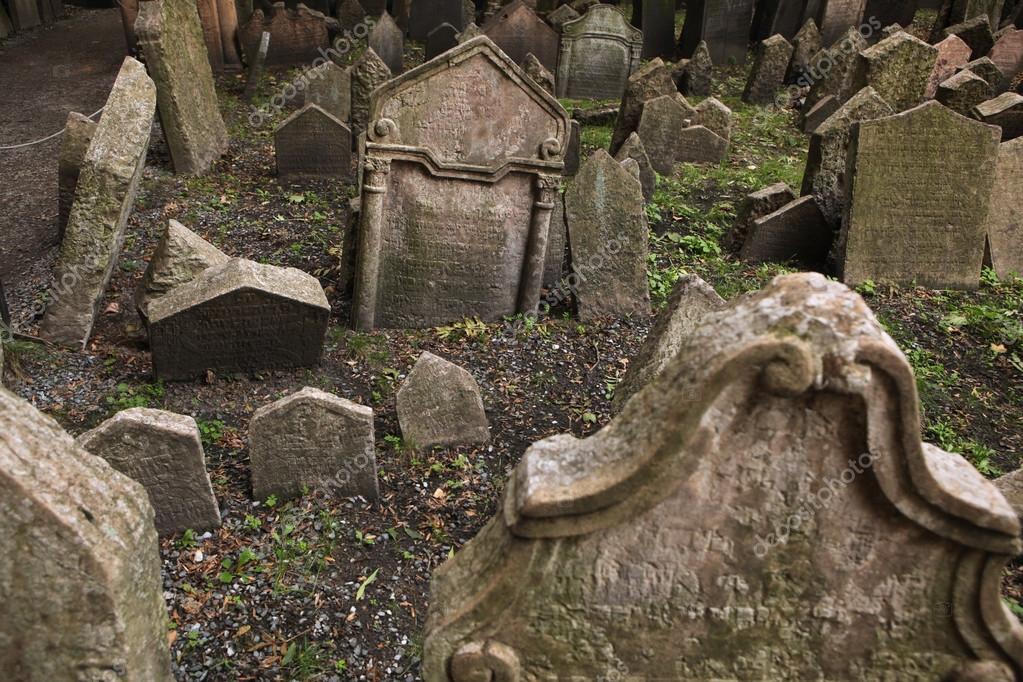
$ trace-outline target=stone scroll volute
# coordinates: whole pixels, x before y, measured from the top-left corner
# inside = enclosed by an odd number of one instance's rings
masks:
[[[918,399],[910,366],[858,295],[818,274],[787,275],[707,316],[664,371],[626,403],[620,416],[590,439],[559,435],[533,444],[510,478],[501,511],[475,538],[435,573],[425,639],[424,676],[426,680],[669,679],[703,680],[732,679],[923,680],[1012,679],[1023,668],[1023,628],[999,599],[1000,573],[1020,548],[1018,519],[1001,494],[962,458],[921,442]]]

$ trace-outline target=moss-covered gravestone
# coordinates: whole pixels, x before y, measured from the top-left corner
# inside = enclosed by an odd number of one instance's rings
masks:
[[[677,90],[670,71],[660,58],[656,58],[636,70],[628,79],[620,107],[616,119],[609,150],[611,154],[616,154],[621,146],[632,132],[636,131],[640,121],[645,103],[660,96],[676,94]]]
[[[867,48],[867,43],[859,31],[854,27],[849,29],[841,39],[814,57],[805,76],[811,86],[803,106],[803,112],[810,111],[812,107],[829,95],[834,96],[839,105],[860,89],[856,85],[857,68],[860,51]]]
[[[930,78],[934,69],[939,52],[936,48],[904,32],[900,31],[859,53],[854,87],[860,88],[870,86],[898,113],[918,105],[925,99]]]
[[[779,33],[762,41],[758,44],[754,54],[754,62],[742,96],[744,102],[764,105],[774,103],[783,85],[785,76],[793,51],[792,45]]]

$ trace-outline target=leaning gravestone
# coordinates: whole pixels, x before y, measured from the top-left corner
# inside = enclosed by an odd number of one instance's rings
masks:
[[[568,115],[555,99],[527,76],[484,35],[450,50],[445,59],[431,61],[383,85],[374,93],[365,155],[358,241],[358,265],[353,321],[358,328],[435,326],[473,315],[492,321],[517,312],[532,313],[538,303],[554,195],[559,186],[569,127]]]
[[[144,488],[80,448],[54,421],[0,386],[0,557],[0,655],[0,666],[8,680],[145,680],[172,682],[157,534],[153,524],[153,513]]]
[[[123,244],[125,226],[133,205],[145,161],[156,104],[156,89],[141,63],[129,57],[124,60],[82,165],[64,239],[56,265],[50,303],[40,327],[40,335],[49,340],[65,345],[83,348],[89,339],[98,309]]]
[[[557,287],[562,278],[567,258],[568,236],[563,193],[557,192],[554,197],[554,206],[551,216],[542,283],[543,288],[552,290]]]
[[[1000,144],[986,227],[992,268],[999,277],[1007,278],[1011,272],[1023,276],[1023,203],[1019,200],[1023,183],[1023,137]]]
[[[1023,134],[1023,95],[1013,92],[1007,92],[995,98],[981,103],[975,106],[971,113],[972,117],[987,124],[1001,127],[1001,139],[1005,141],[1017,138]]]
[[[646,151],[643,142],[635,131],[627,139],[615,156],[615,160],[622,162],[627,158],[636,161],[639,171],[639,177],[642,189],[644,200],[648,202],[652,199],[656,186],[656,173],[653,167],[649,156]]]
[[[547,22],[557,30],[562,31],[565,25],[570,22],[579,19],[582,15],[574,9],[568,4],[564,4],[549,13],[546,17]]]
[[[834,231],[824,218],[813,195],[800,197],[768,215],[755,220],[740,253],[742,260],[757,264],[767,262],[783,262],[792,261],[804,266],[819,267],[825,263],[832,243]]]
[[[349,121],[351,114],[351,73],[349,69],[343,68],[331,61],[327,61],[310,69],[305,72],[306,85],[303,93],[302,105],[315,104],[330,115],[343,123]]]
[[[820,29],[823,44],[830,45],[842,37],[850,29],[859,31],[859,27],[864,18],[864,11],[867,0],[820,0],[817,12],[816,22]],[[880,28],[881,24],[876,27]]]
[[[697,46],[692,56],[688,61],[679,86],[679,91],[684,94],[698,96],[707,96],[711,95],[713,79],[713,62],[711,58],[709,49],[705,41],[701,41]]]
[[[741,63],[745,60],[748,47],[749,37],[755,4],[754,0],[694,0],[687,11],[678,47],[678,56],[686,58],[692,57],[700,41],[706,42],[710,57],[715,64],[723,65],[732,60]]]
[[[802,0],[762,0],[756,4],[751,35],[752,41],[760,41],[779,33],[786,39],[792,39],[800,29],[800,25],[803,20],[804,9]]]
[[[423,352],[396,394],[396,408],[403,439],[410,446],[418,448],[486,443],[490,440],[489,425],[477,382],[466,370],[429,352]]]
[[[458,31],[464,30],[466,25],[465,8],[462,0],[414,0],[411,4],[408,26],[408,35],[412,40],[425,41],[431,30],[444,23],[450,24]]]
[[[987,56],[979,59],[971,61],[962,66],[961,69],[971,72],[984,79],[992,88],[995,93],[999,92],[999,85],[1003,79],[1000,70]]]
[[[287,118],[274,132],[274,145],[278,178],[285,180],[312,178],[338,178],[344,181],[350,181],[352,177],[351,149],[352,145],[351,131],[344,123],[315,104],[308,104]]]
[[[132,408],[120,412],[77,439],[77,443],[85,450],[103,459],[115,469],[143,486],[155,511],[155,524],[159,535],[166,536],[183,532],[187,529],[202,531],[220,527],[221,518],[205,463],[203,448],[198,426],[192,417],[150,408]]]
[[[793,47],[782,35],[776,34],[760,42],[755,51],[755,59],[742,96],[744,102],[763,105],[774,103],[784,83],[785,74],[793,52]]]
[[[809,68],[812,64],[813,59],[823,48],[820,34],[816,24],[812,18],[808,18],[792,40],[793,50],[792,56],[786,70],[785,83],[797,83],[809,85],[811,81],[807,78]]]
[[[861,122],[853,128],[842,232],[836,252],[844,282],[854,286],[867,280],[909,284],[914,283],[924,287],[973,289],[979,285],[984,249],[984,231],[999,144],[998,129],[961,116],[932,100],[911,110],[887,118]]]
[[[724,245],[731,251],[740,251],[753,226],[754,221],[775,211],[796,198],[795,194],[789,186],[782,181],[748,194],[738,208],[736,219],[724,236]]]
[[[713,97],[708,97],[700,102],[694,109],[692,124],[703,126],[727,141],[731,138],[732,111],[720,101]]]
[[[58,168],[58,204],[59,208],[58,229],[58,242],[62,241],[74,199],[78,180],[89,145],[98,124],[85,116],[76,112],[69,112],[63,133]]]
[[[945,80],[939,85],[935,94],[936,100],[957,113],[965,116],[969,116],[974,107],[989,99],[992,94],[992,89],[989,83],[971,71],[963,70]]]
[[[152,301],[161,297],[177,287],[191,281],[202,272],[212,267],[226,263],[231,258],[177,221],[171,219],[151,258],[141,283],[136,291],[135,300],[136,306],[143,320],[148,320],[148,306]]]
[[[432,59],[452,48],[458,44],[458,30],[450,24],[446,23],[442,23],[431,30],[426,39],[424,52],[427,60]]]
[[[615,155],[629,135],[638,128],[645,102],[665,95],[674,95],[677,91],[669,70],[661,59],[657,58],[637,69],[628,79],[620,108],[616,120],[609,151]]]
[[[488,37],[518,65],[525,59],[526,54],[531,53],[550,71],[555,71],[557,67],[559,38],[557,32],[537,16],[535,12],[522,0],[516,0],[503,7],[481,27],[484,34]]]
[[[253,495],[259,501],[273,495],[282,500],[302,495],[303,487],[324,488],[342,497],[360,496],[373,502],[379,497],[375,452],[373,410],[315,388],[307,387],[300,391],[257,410],[250,421],[249,434]]]
[[[662,175],[671,176],[674,166],[679,160],[679,146],[680,132],[688,126],[693,115],[678,102],[677,96],[664,95],[645,102],[640,121],[636,131],[655,171]]]
[[[693,125],[679,130],[676,142],[676,163],[718,164],[727,158],[729,142],[703,125]]]
[[[366,130],[370,112],[370,97],[374,90],[392,77],[392,73],[387,66],[372,48],[368,47],[351,68],[351,133],[355,139]]]
[[[957,36],[949,36],[934,46],[938,51],[936,61],[928,82],[926,97],[933,97],[939,84],[955,73],[958,69],[970,61],[971,51],[970,47]]]
[[[959,37],[971,47],[971,58],[976,59],[988,54],[994,44],[994,39],[992,31],[986,18],[982,17],[976,17],[968,21],[954,25],[946,29],[942,35],[946,37],[954,35]]]
[[[590,319],[601,316],[648,315],[650,306],[646,269],[648,246],[647,224],[640,181],[602,149],[598,150],[582,164],[579,172],[566,189],[565,200],[571,255],[571,269],[579,281],[575,288],[579,318]]]
[[[998,68],[1003,77],[1002,82],[998,84],[999,90],[1006,88],[1014,78],[1023,68],[1023,30],[1009,30],[1000,35],[987,55]]]
[[[311,63],[318,59],[330,48],[329,33],[331,19],[319,12],[312,10],[300,3],[293,9],[288,8],[284,2],[275,2],[268,18],[262,8],[258,8],[244,25],[239,27],[238,38],[247,61],[251,63],[258,53],[263,32],[269,32],[271,36],[265,63],[271,66],[286,66]]]
[[[135,27],[137,42],[144,55],[149,74],[156,84],[158,112],[175,171],[181,174],[203,174],[228,148],[228,134],[219,110],[217,95],[203,37],[199,16],[193,0],[152,0],[140,3],[140,11]]]
[[[155,375],[160,379],[183,380],[204,376],[209,371],[228,373],[311,366],[319,362],[331,307],[318,281],[310,275],[294,268],[280,268],[235,258],[203,271],[192,280],[175,288],[149,305],[149,335]]]
[[[403,65],[404,45],[404,33],[394,20],[388,13],[384,12],[378,18],[370,32],[367,39],[368,44],[386,65],[393,75],[399,75],[404,69]]]
[[[559,97],[578,99],[619,99],[624,94],[627,80],[639,65],[642,46],[642,32],[631,26],[620,9],[611,5],[599,4],[590,8],[585,15],[562,26],[558,64],[557,91]]]
[[[334,13],[337,17],[342,32],[353,34],[356,27],[366,21],[369,14],[367,10],[359,0],[341,0],[336,6]]]
[[[856,28],[851,28],[842,39],[820,54],[814,57],[812,66],[815,77],[803,106],[803,111],[807,111],[827,96],[834,96],[839,105],[860,89],[856,87],[859,52],[867,48],[867,42]]]
[[[767,288],[707,315],[660,374],[629,401],[616,419],[590,438],[557,435],[531,445],[511,476],[497,514],[467,545],[434,572],[424,639],[423,676],[427,680],[542,679],[596,680],[614,671],[632,680],[1008,680],[1023,663],[1023,630],[998,595],[1004,569],[1021,548],[1019,518],[1000,493],[963,458],[920,441],[919,403],[911,366],[858,295],[816,273],[777,277]]]
[[[900,31],[859,53],[855,83],[859,88],[871,86],[897,113],[919,105],[926,98],[928,86],[939,53],[936,48],[904,32]]]

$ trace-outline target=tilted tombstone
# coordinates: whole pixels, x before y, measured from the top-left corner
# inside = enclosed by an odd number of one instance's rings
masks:
[[[949,36],[934,46],[938,51],[936,61],[928,82],[926,97],[933,97],[937,90],[938,85],[952,75],[961,67],[970,62],[971,48],[957,36]]]
[[[524,72],[535,82],[540,85],[543,89],[552,94],[555,94],[555,76],[530,52],[520,65]]]
[[[954,35],[959,37],[971,47],[971,58],[976,59],[987,55],[994,45],[994,37],[990,26],[985,17],[976,17],[970,20],[951,26],[943,31],[942,38]]]
[[[843,281],[854,286],[867,280],[941,288],[973,289],[979,286],[984,250],[984,234],[999,142],[999,129],[958,115],[937,102],[930,101],[899,115],[856,124],[851,137],[842,233],[836,251]]]
[[[974,107],[971,113],[971,117],[988,124],[1001,127],[1001,140],[1005,141],[1017,138],[1023,134],[1023,95],[1013,92],[1006,92],[997,97],[979,104]]]
[[[554,195],[554,208],[552,209],[542,283],[542,287],[553,290],[561,280],[567,259],[567,248],[568,244],[567,223],[565,214],[564,195],[559,192]]]
[[[661,96],[675,94],[677,90],[669,70],[659,57],[638,68],[628,79],[624,95],[616,119],[609,151],[615,155],[629,135],[636,130],[639,124],[645,102]]]
[[[643,143],[638,134],[633,132],[615,155],[615,160],[622,162],[629,157],[637,163],[639,170],[639,177],[645,202],[649,202],[653,197],[656,186],[656,174]]]
[[[358,328],[391,327],[429,327],[476,315],[487,321],[520,312],[530,314],[538,304],[551,213],[562,170],[569,126],[568,115],[556,100],[528,77],[484,35],[450,50],[445,59],[428,62],[385,84],[374,92],[365,158],[358,240],[358,262],[353,321]]]
[[[763,105],[774,103],[784,84],[784,79],[793,51],[792,45],[779,33],[759,42],[755,50],[754,61],[742,97],[744,102]]]
[[[0,668],[10,680],[83,680],[130,679],[172,682],[157,533],[153,523],[153,513],[144,488],[80,448],[54,421],[0,386],[0,556],[0,662]]]
[[[731,135],[732,111],[720,101],[713,97],[708,97],[700,102],[694,109],[695,114],[692,120],[692,125],[700,125],[710,130],[725,140],[729,140]]]
[[[238,38],[247,61],[251,63],[258,52],[263,32],[269,32],[271,36],[265,64],[273,66],[286,66],[312,63],[318,58],[322,59],[321,52],[329,50],[329,22],[335,21],[301,3],[294,9],[289,9],[284,2],[275,2],[268,17],[262,8],[256,9],[247,22],[238,29]]]
[[[816,21],[821,33],[823,44],[830,45],[841,38],[850,29],[857,30],[864,18],[864,12],[867,0],[820,0],[817,12]],[[885,24],[877,23],[877,30]]]
[[[1007,278],[1011,272],[1023,276],[1023,202],[1019,201],[1023,183],[1023,137],[1000,144],[986,227],[991,266],[1000,277]]]
[[[397,393],[395,403],[403,440],[413,447],[422,448],[487,443],[490,439],[490,430],[478,384],[467,370],[429,352],[422,352]]]
[[[785,83],[797,83],[801,85],[808,85],[812,82],[805,77],[813,59],[822,49],[822,43],[819,31],[813,19],[808,18],[792,40],[793,50],[792,56],[786,70]]]
[[[676,142],[676,163],[698,163],[717,164],[727,159],[729,142],[716,133],[701,125],[692,125],[679,131],[678,138]]]
[[[226,263],[231,258],[177,221],[171,219],[150,260],[141,282],[136,291],[134,300],[141,318],[147,321],[149,304],[175,288],[192,280],[200,273],[212,267]]]
[[[266,61],[269,51],[269,46],[271,35],[268,31],[263,31],[260,37],[260,41],[255,55],[251,57],[251,61],[248,66],[245,88],[243,92],[243,99],[246,103],[251,102],[255,95],[265,72]]]
[[[1023,663],[1023,631],[999,596],[1003,570],[1021,548],[1019,518],[1005,499],[965,458],[920,441],[919,403],[912,367],[858,294],[815,273],[778,277],[767,287],[706,316],[659,375],[627,402],[618,417],[589,439],[560,434],[531,445],[509,479],[495,518],[433,574],[424,642],[423,677],[430,680],[515,679],[598,679],[615,670],[626,679],[912,680],[1010,680]]]
[[[260,501],[273,495],[282,500],[300,496],[305,486],[322,489],[341,497],[361,496],[374,502],[379,496],[375,451],[373,409],[307,386],[302,390],[257,410],[250,421],[249,434],[253,496]]]
[[[851,28],[843,38],[814,57],[809,68],[809,74],[811,87],[803,106],[803,111],[808,111],[821,100],[830,95],[835,97],[839,105],[860,89],[856,87],[856,79],[859,60],[859,52],[867,48],[867,42],[856,28]]]
[[[447,23],[443,23],[432,29],[426,38],[424,51],[426,60],[429,60],[434,58],[459,44],[458,39],[458,30],[452,25]]]
[[[637,0],[642,6],[642,36],[643,42],[642,55],[644,59],[659,57],[670,60],[674,55],[676,38],[675,29],[675,20],[676,4],[675,0]]]
[[[125,226],[132,209],[145,162],[156,105],[156,89],[141,63],[129,57],[124,60],[83,161],[64,238],[55,268],[51,299],[40,328],[40,336],[59,344],[83,348],[89,339],[102,299],[123,245]]]
[[[578,19],[583,16],[568,4],[564,4],[554,10],[546,16],[546,20],[557,30],[562,31],[565,24]]]
[[[404,69],[403,65],[404,45],[404,33],[394,20],[388,13],[384,12],[379,17],[371,30],[367,39],[368,44],[388,67],[392,75],[399,75]]]
[[[159,534],[165,536],[183,532],[188,529],[203,531],[219,527],[222,521],[206,467],[202,442],[197,424],[192,417],[150,408],[133,408],[123,410],[93,429],[78,437],[77,443],[87,451],[103,459],[115,469],[143,486],[155,511],[155,525]]]
[[[811,107],[803,116],[802,128],[804,133],[812,133],[825,121],[839,109],[840,103],[838,99],[833,95],[827,95]]]
[[[640,121],[636,131],[655,171],[661,175],[670,176],[679,158],[678,144],[680,132],[689,125],[692,115],[679,102],[675,96],[663,95],[645,103]]]
[[[366,131],[370,113],[370,97],[374,90],[392,77],[392,73],[387,66],[370,46],[364,52],[351,68],[351,129],[353,137],[357,137]]]
[[[314,104],[343,123],[349,121],[351,116],[351,73],[349,69],[343,68],[331,61],[327,61],[308,70],[304,73],[306,85],[302,93],[302,105]]]
[[[353,174],[351,154],[352,144],[351,131],[344,123],[315,104],[308,104],[287,118],[274,130],[274,146],[278,178],[284,179],[320,178],[339,178],[346,181],[351,180]]]
[[[754,9],[755,0],[694,0],[690,3],[691,8],[687,11],[677,50],[678,56],[685,58],[692,57],[699,43],[706,42],[711,60],[716,64],[723,65],[732,60],[741,63],[745,61]]]
[[[989,83],[971,71],[963,70],[945,80],[939,85],[935,94],[935,99],[955,112],[965,116],[969,116],[974,107],[991,98],[992,89]]]
[[[723,242],[724,246],[731,251],[739,251],[746,240],[755,220],[775,211],[796,198],[795,192],[784,182],[778,182],[746,195],[739,207],[736,218],[726,233]]]
[[[834,231],[824,218],[815,198],[811,195],[801,197],[783,206],[776,211],[755,220],[739,256],[744,260],[753,263],[792,261],[804,266],[819,267],[824,265],[832,244]]]
[[[483,33],[488,37],[517,64],[522,62],[527,54],[532,53],[551,73],[557,69],[558,51],[558,33],[538,16],[523,0],[515,0],[511,3],[504,6],[481,27]]]
[[[234,258],[225,263],[211,267],[149,304],[149,337],[155,375],[160,379],[185,380],[203,376],[209,371],[226,373],[313,366],[319,362],[331,307],[319,282],[309,274],[293,268],[282,268]]]
[[[466,25],[465,8],[462,0],[415,0],[411,3],[408,26],[408,35],[412,40],[425,41],[431,30],[444,23],[451,24],[458,31],[463,31]]]
[[[987,56],[979,59],[968,62],[961,67],[961,70],[967,70],[986,80],[997,94],[999,85],[1002,79],[1001,71],[997,67]]]
[[[929,81],[935,66],[938,53],[936,48],[904,32],[900,31],[859,53],[854,87],[872,87],[897,113],[919,105],[926,97]]]
[[[697,46],[692,56],[687,63],[679,84],[679,91],[684,94],[698,96],[707,96],[711,95],[713,80],[713,63],[706,41],[701,41]]]
[[[142,3],[135,26],[137,41],[144,55],[148,73],[156,84],[158,113],[175,172],[192,175],[205,173],[228,149],[228,136],[226,127],[220,113],[213,75],[207,56],[199,17],[193,0],[150,0]]]
[[[69,112],[63,133],[58,168],[58,242],[62,241],[73,202],[79,176],[89,145],[97,127],[97,123],[77,112]]]
[[[631,26],[621,10],[611,5],[599,4],[590,8],[585,15],[562,26],[557,76],[557,93],[560,98],[587,99],[618,99],[622,97],[629,77],[639,65],[642,46],[642,32]]]

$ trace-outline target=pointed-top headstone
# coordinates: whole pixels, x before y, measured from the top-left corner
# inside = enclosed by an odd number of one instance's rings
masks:
[[[392,78],[392,72],[370,46],[364,52],[351,68],[351,130],[353,138],[357,138],[360,134],[366,130],[369,113],[371,93],[382,84]]]
[[[552,72],[557,68],[558,50],[558,33],[537,16],[535,12],[522,0],[515,0],[509,4],[504,6],[481,27],[482,32],[486,35],[516,63],[521,63],[529,52],[534,54],[547,69]]]
[[[367,41],[370,48],[374,50],[389,69],[394,76],[403,72],[404,38],[404,33],[388,12],[384,12],[379,16],[369,34]]]

